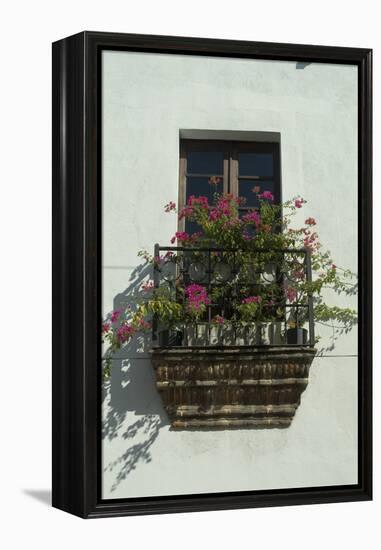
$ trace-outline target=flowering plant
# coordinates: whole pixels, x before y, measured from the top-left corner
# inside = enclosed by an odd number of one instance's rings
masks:
[[[263,304],[262,296],[258,295],[259,296],[249,296],[246,298],[242,299],[241,303],[236,306],[236,310],[240,313],[240,318],[244,321],[253,321],[260,320],[262,316],[262,302]]]
[[[108,356],[124,345],[136,334],[146,331],[151,327],[149,319],[154,315],[162,325],[172,326],[180,322],[193,322],[203,320],[208,309],[212,307],[217,310],[211,320],[212,324],[271,321],[285,319],[287,304],[288,326],[302,326],[307,317],[307,309],[295,307],[306,302],[312,296],[314,300],[314,320],[320,322],[337,321],[343,330],[349,329],[357,321],[356,312],[349,308],[330,306],[323,301],[322,292],[327,287],[338,293],[354,294],[356,290],[356,276],[351,272],[338,267],[333,261],[329,251],[323,251],[316,228],[317,222],[313,217],[307,217],[301,227],[294,227],[293,218],[306,204],[306,200],[298,196],[281,204],[275,204],[272,191],[254,188],[253,192],[257,195],[258,208],[246,208],[244,199],[228,194],[215,194],[212,202],[205,196],[190,196],[185,206],[178,211],[174,202],[170,201],[164,208],[165,212],[178,214],[178,219],[196,223],[200,230],[191,234],[185,231],[179,231],[170,239],[171,243],[183,248],[186,252],[169,251],[163,256],[152,256],[143,250],[139,255],[161,272],[169,266],[174,268],[184,260],[184,254],[195,263],[202,257],[202,250],[208,247],[214,250],[212,257],[215,267],[236,265],[234,275],[222,284],[206,287],[205,283],[188,282],[182,277],[176,278],[176,284],[167,284],[156,288],[151,280],[144,283],[141,288],[144,295],[133,311],[128,308],[123,311],[115,311],[104,321],[102,332],[104,340],[109,344]],[[309,264],[304,260],[307,252],[309,259]],[[313,276],[307,277],[308,268]]]
[[[186,308],[188,312],[193,318],[197,319],[206,311],[206,306],[210,304],[210,300],[207,294],[206,290],[203,286],[196,284],[190,284],[185,289],[185,294],[187,298]]]
[[[253,320],[266,313],[271,306],[281,301],[280,290],[288,301],[295,304],[300,303],[310,295],[315,297],[315,320],[320,321],[336,320],[344,324],[356,323],[356,312],[349,308],[342,308],[325,304],[321,299],[322,289],[329,287],[338,293],[355,294],[357,286],[355,273],[335,266],[329,251],[323,251],[315,226],[318,222],[312,217],[307,217],[301,227],[291,227],[295,214],[306,204],[306,200],[298,196],[280,205],[274,204],[274,197],[270,190],[257,194],[259,207],[247,209],[243,215],[239,215],[240,207],[244,206],[244,199],[235,197],[230,194],[215,195],[214,204],[209,204],[206,197],[190,197],[186,206],[179,211],[179,218],[195,222],[202,228],[197,240],[200,246],[218,246],[222,248],[239,250],[238,260],[243,267],[240,272],[243,297],[236,305],[236,309],[244,318]],[[251,264],[251,270],[259,271],[272,263],[283,264],[283,284],[262,286],[262,295],[256,300],[247,301],[251,289],[244,283],[250,278],[247,267]],[[307,281],[306,272],[301,258],[291,254],[279,254],[283,250],[305,250],[310,254],[312,271],[315,276],[311,281]],[[182,246],[187,246],[188,242],[181,241]],[[257,250],[266,251],[258,254]]]

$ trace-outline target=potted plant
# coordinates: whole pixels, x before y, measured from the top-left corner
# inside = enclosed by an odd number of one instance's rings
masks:
[[[308,333],[307,329],[289,323],[289,327],[286,332],[287,344],[296,345],[300,346],[308,344]]]

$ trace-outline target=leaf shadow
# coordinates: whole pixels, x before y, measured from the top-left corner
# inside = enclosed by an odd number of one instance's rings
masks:
[[[156,388],[154,373],[151,365],[149,353],[151,346],[151,337],[147,334],[134,336],[127,344],[113,355],[110,379],[106,380],[103,384],[102,393],[102,439],[110,441],[117,439],[122,443],[122,450],[117,458],[111,461],[104,467],[104,471],[113,473],[111,492],[115,491],[119,484],[126,479],[129,474],[143,464],[151,463],[152,459],[151,448],[158,436],[161,428],[169,425],[169,421]],[[130,307],[132,311],[145,295],[141,288],[143,281],[152,277],[152,265],[145,263],[136,267],[131,274],[129,284],[125,290],[117,294],[114,299],[114,310],[120,310]]]

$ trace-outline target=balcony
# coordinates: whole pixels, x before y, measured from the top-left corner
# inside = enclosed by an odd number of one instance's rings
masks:
[[[308,250],[273,249],[247,252],[219,248],[163,247],[155,245],[154,286],[180,305],[185,314],[169,326],[163,325],[157,317],[153,322],[153,338],[152,359],[158,389],[174,429],[261,428],[285,428],[290,425],[308,383],[309,369],[316,353],[314,335],[313,302],[308,290],[308,284],[311,280],[311,260]],[[189,297],[187,291],[191,284],[204,291],[207,297],[199,311],[189,311]]]

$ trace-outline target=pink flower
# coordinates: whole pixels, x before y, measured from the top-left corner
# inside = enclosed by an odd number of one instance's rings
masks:
[[[221,218],[223,214],[222,213],[222,212],[216,209],[214,209],[210,211],[209,218],[211,221],[215,221]]]
[[[207,294],[206,290],[203,286],[195,284],[191,284],[186,287],[185,292],[188,299],[188,303],[187,308],[190,313],[196,313],[201,311],[205,306],[210,304],[210,300]]]
[[[331,268],[334,270],[338,269],[336,268],[338,267],[334,264],[332,264]]]
[[[165,204],[165,212],[169,212],[175,209],[176,208],[176,204],[174,202],[170,201],[166,206]]]
[[[170,242],[173,244],[176,240],[177,239],[178,241],[185,242],[189,241],[190,237],[188,233],[186,232],[177,232],[176,231],[175,236],[172,237]]]
[[[314,218],[310,217],[305,220],[305,224],[313,226],[314,225],[316,225],[316,220]]]
[[[217,185],[221,182],[221,178],[217,176],[213,176],[209,178],[208,183],[211,185]]]
[[[143,319],[140,319],[139,322],[139,326],[141,330],[146,330],[151,328],[151,324]]]
[[[305,238],[303,242],[305,248],[311,251],[313,251],[313,247],[314,248],[312,244],[309,240],[308,238]]]
[[[154,287],[154,282],[151,280],[149,280],[142,284],[141,289],[147,292],[151,291]]]
[[[216,207],[218,211],[219,211],[221,215],[230,216],[233,212],[233,208],[235,202],[236,205],[240,201],[231,194],[226,194],[218,198]]]
[[[242,300],[242,304],[260,303],[262,302],[262,297],[260,296],[251,296]]]
[[[252,223],[258,227],[260,223],[261,219],[259,213],[255,210],[253,211],[248,213],[242,217],[243,221],[247,222]]]
[[[229,219],[223,223],[222,227],[224,228],[222,229],[227,229],[241,224],[241,220],[238,218],[232,218],[234,219]]]
[[[236,206],[241,204],[245,199],[235,197],[231,194],[224,194],[218,198],[216,205],[210,212],[209,217],[210,221],[216,221],[224,217],[230,218],[231,217],[236,217]]]
[[[194,299],[201,300],[205,301],[205,303],[209,303],[209,299],[207,296],[207,292],[205,288],[202,286],[194,283],[192,284],[187,286],[185,290],[185,292],[186,296],[190,299]]]
[[[224,324],[225,320],[224,317],[220,316],[221,315],[217,315],[212,319],[212,323],[216,324],[220,324],[220,325]]]
[[[292,275],[294,279],[303,279],[304,277],[304,270],[302,267],[301,269],[297,269],[292,272]]]
[[[269,191],[264,191],[264,192],[258,195],[259,200],[260,199],[264,199],[272,201],[274,200],[274,198],[273,194]]]
[[[104,323],[102,326],[102,333],[108,333],[111,327],[110,323]]]
[[[204,196],[202,196],[196,197],[193,195],[189,197],[188,202],[188,206],[198,206],[204,209],[208,209],[209,205],[208,202],[208,198]]]
[[[306,201],[302,198],[297,198],[296,200],[295,198],[294,204],[296,208],[301,208],[302,206]]]
[[[318,241],[318,236],[316,232],[312,233],[311,235],[309,231],[303,231],[306,236],[304,239],[303,244],[304,242],[304,247],[311,251],[312,251],[319,248],[321,246],[320,245]]]
[[[286,298],[287,296],[288,301],[292,302],[296,300],[297,296],[297,292],[295,288],[291,287],[287,287],[285,290]]]
[[[193,207],[187,206],[181,209],[179,213],[179,220],[181,220],[186,217],[189,217],[193,215],[194,211]]]
[[[120,310],[116,310],[112,312],[111,317],[111,322],[114,323],[119,319],[121,312]]]
[[[127,341],[134,335],[135,331],[133,327],[131,325],[123,324],[118,328],[117,333],[117,337],[120,343],[123,343]]]

